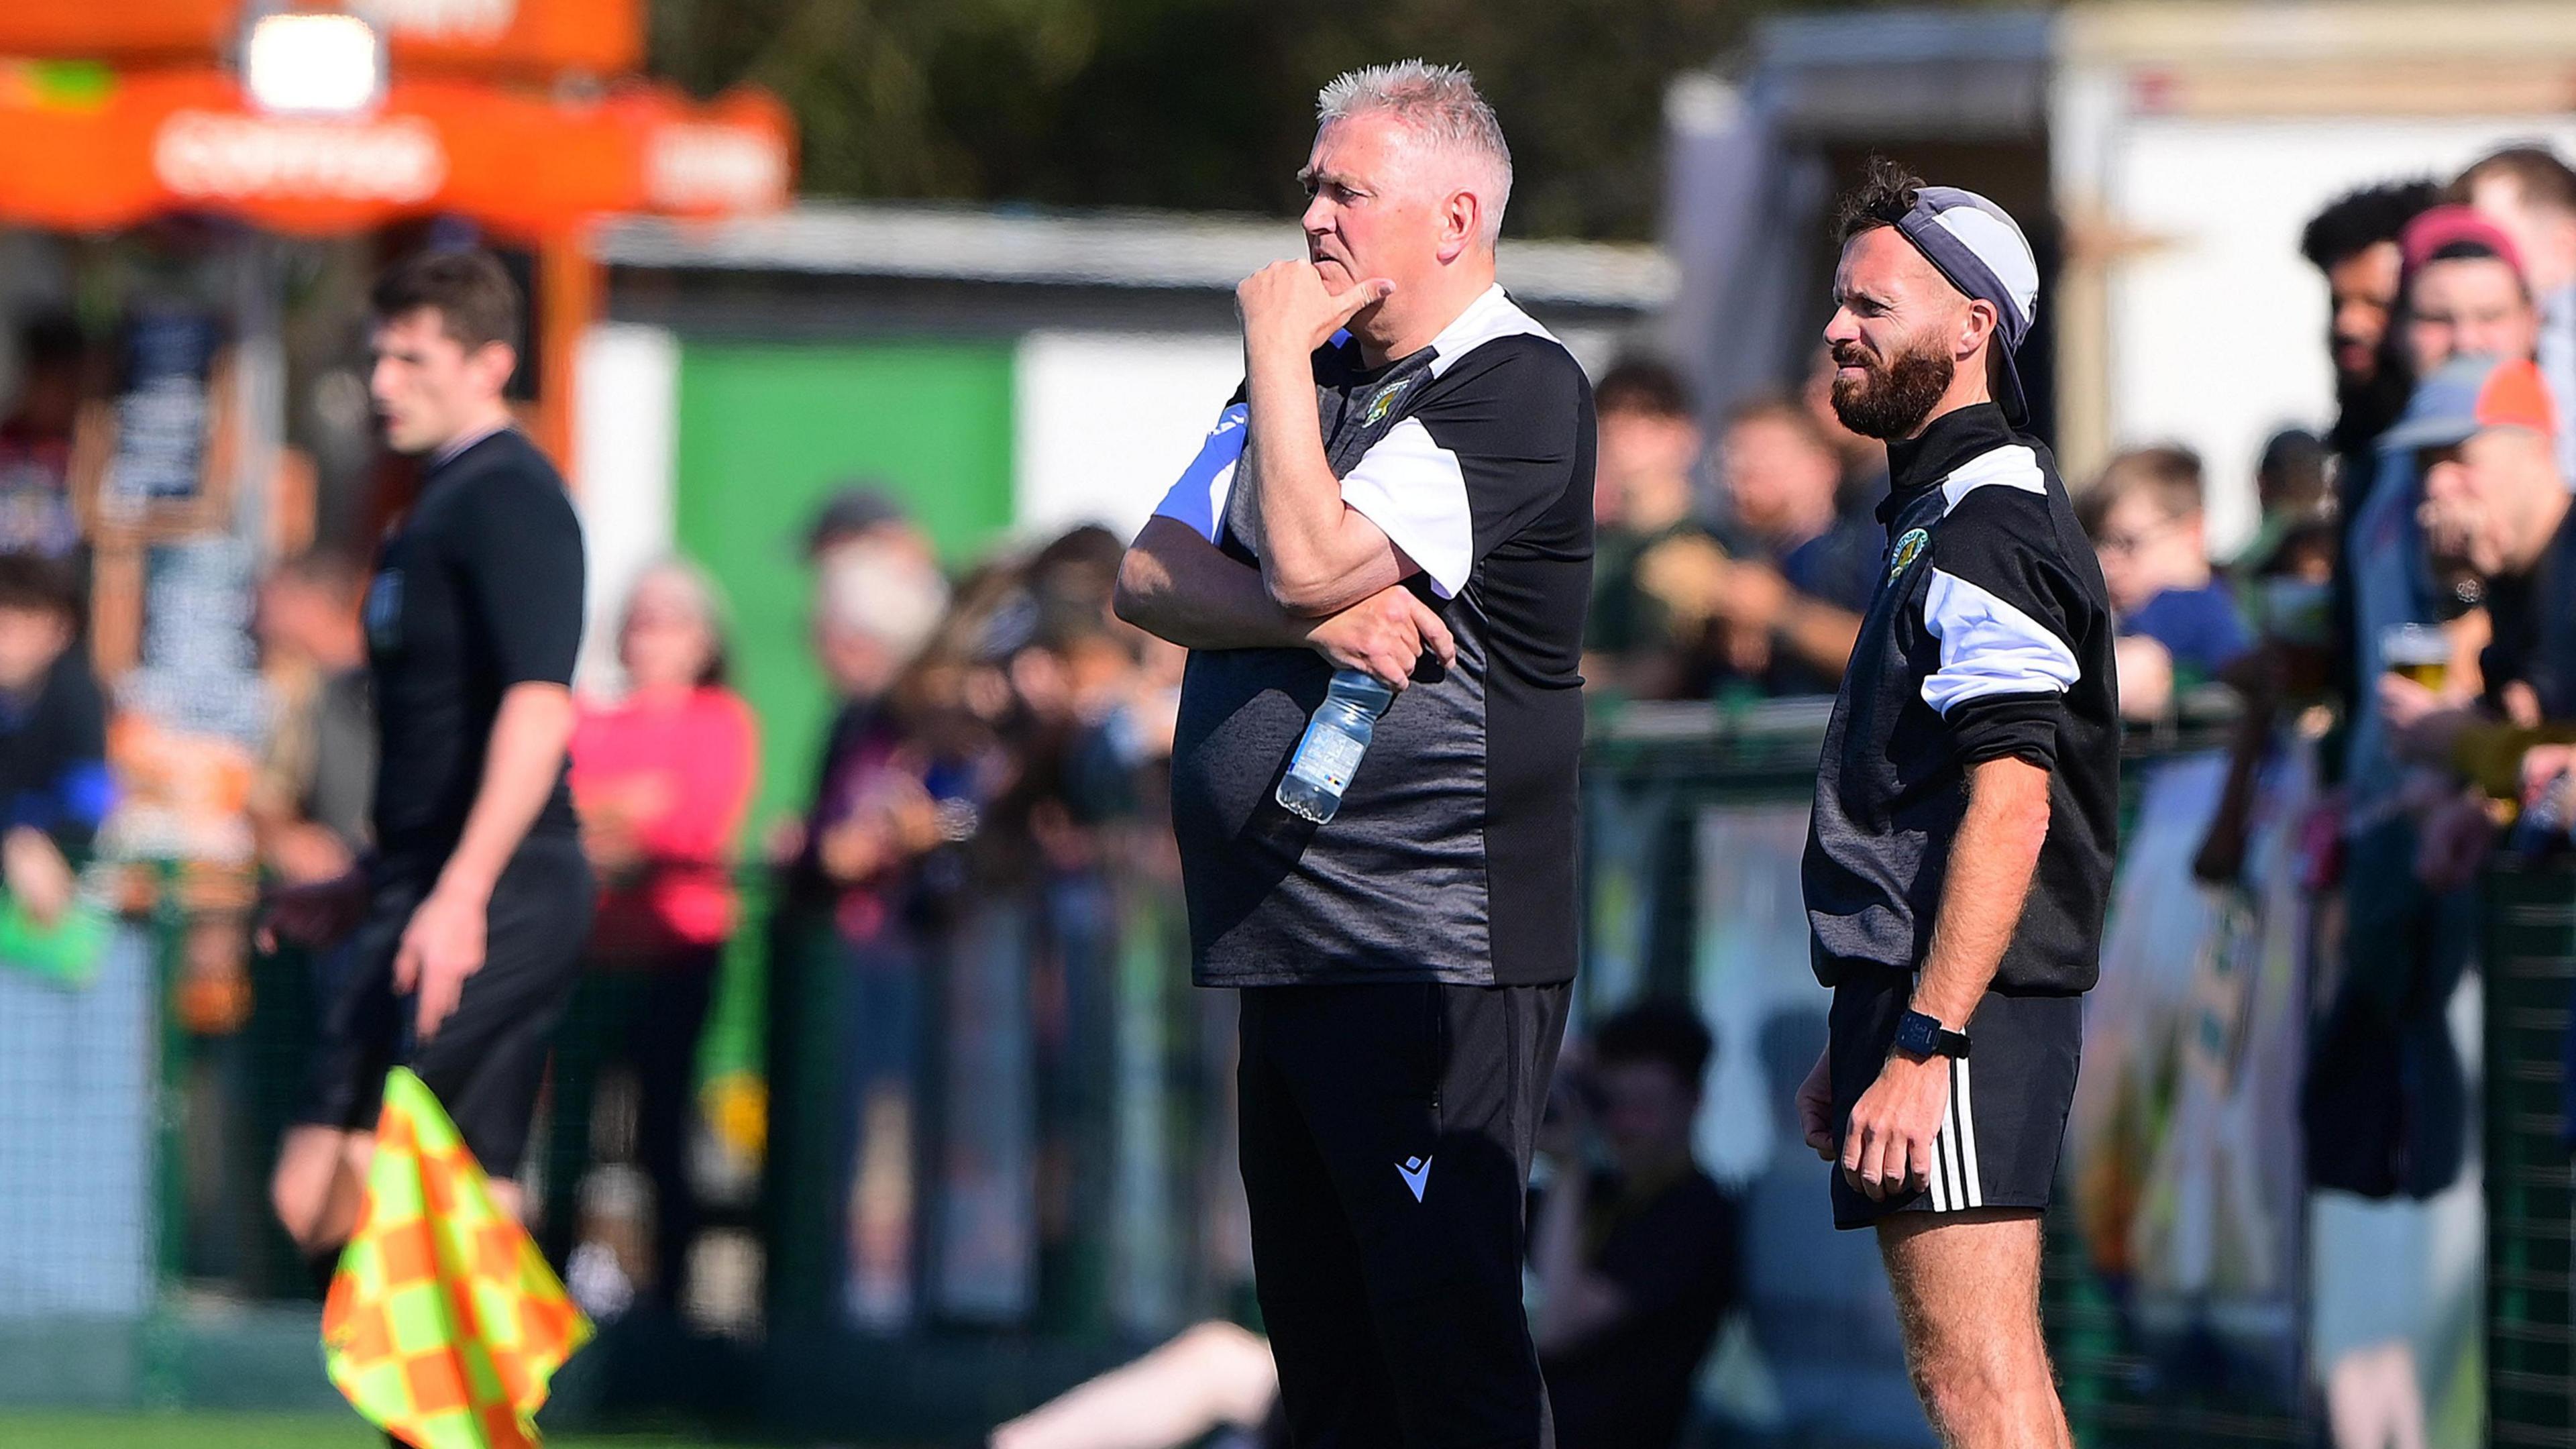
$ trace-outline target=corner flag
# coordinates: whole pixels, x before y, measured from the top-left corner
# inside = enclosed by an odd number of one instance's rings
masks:
[[[530,1449],[541,1441],[531,1419],[547,1398],[549,1377],[593,1334],[591,1324],[573,1303],[523,1227],[492,1204],[483,1172],[431,1091],[407,1068],[390,1071],[359,1223],[341,1258],[323,1310],[322,1335],[328,1375],[361,1415],[418,1449]]]

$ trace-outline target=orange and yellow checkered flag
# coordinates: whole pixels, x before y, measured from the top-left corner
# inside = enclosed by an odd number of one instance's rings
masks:
[[[322,1335],[329,1377],[366,1419],[418,1449],[528,1449],[541,1441],[531,1418],[547,1399],[549,1377],[593,1334],[591,1324],[573,1303],[523,1227],[492,1204],[485,1176],[436,1098],[414,1073],[398,1067],[389,1073],[359,1224],[341,1258],[322,1313]]]

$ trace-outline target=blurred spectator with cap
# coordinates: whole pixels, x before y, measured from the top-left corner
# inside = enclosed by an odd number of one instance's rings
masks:
[[[2510,359],[2533,357],[2540,321],[2518,247],[2503,229],[2470,207],[2443,204],[2409,221],[2400,240],[2403,256],[2402,342],[2414,377],[2427,377],[2452,357],[2476,355]]]
[[[2456,766],[2500,798],[2516,793],[2521,755],[2547,722],[2576,723],[2576,513],[2556,464],[2557,417],[2542,372],[2530,362],[2463,357],[2425,380],[2405,422],[2390,434],[2390,445],[2416,449],[2424,467],[2423,527],[2437,563],[2453,564],[2481,578],[2493,634],[2481,657],[2482,694],[2476,706],[2460,706],[2417,681],[2392,672],[2378,679],[2378,695],[2404,753],[2419,760]],[[2446,878],[2461,877],[2474,863],[2446,853]]]
[[[2453,188],[2454,196],[2497,225],[2513,242],[2538,309],[2537,361],[2559,416],[2576,415],[2576,173],[2545,145],[2525,144],[2502,148],[2468,167]],[[2576,430],[2562,430],[2557,441],[2557,466],[2561,477],[2576,481]]]
[[[858,480],[845,484],[817,510],[805,533],[804,550],[808,563],[817,563],[843,544],[870,542],[899,542],[919,548],[926,556],[929,545],[904,509],[882,485],[872,480]]]
[[[2438,630],[2454,649],[2453,680],[2473,680],[2486,621],[2432,575],[2415,514],[2422,499],[2417,449],[2401,440],[2378,447],[2371,492],[2351,518],[2343,570],[2352,602],[2344,636],[2348,725],[2343,772],[2354,840],[2389,825],[2404,771],[2392,752],[2384,713],[2369,706],[2385,664],[2384,642],[2407,629]],[[2402,298],[2397,331],[2404,366],[2413,377],[2428,378],[2457,356],[2529,360],[2538,326],[2513,243],[2499,228],[2466,206],[2433,207],[2407,224],[2401,236]],[[2441,404],[2436,396],[2411,401],[2408,416]],[[2376,904],[2387,904],[2384,894],[2355,885]],[[2401,842],[2392,834],[2387,849],[2395,855]],[[2358,871],[2365,851],[2351,856]]]

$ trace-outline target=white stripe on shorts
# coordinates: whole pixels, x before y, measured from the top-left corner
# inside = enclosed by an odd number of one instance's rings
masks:
[[[1954,1058],[1952,1062],[1953,1083],[1952,1110],[1962,1150],[1961,1160],[1966,1206],[1972,1208],[1982,1207],[1982,1192],[1976,1143],[1970,1079],[1970,1063],[1965,1059]]]

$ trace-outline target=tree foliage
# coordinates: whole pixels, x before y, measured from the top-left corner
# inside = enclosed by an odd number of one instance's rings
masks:
[[[654,69],[704,94],[746,81],[778,92],[800,121],[805,190],[819,194],[1283,213],[1300,203],[1293,178],[1311,140],[1314,90],[1351,65],[1415,55],[1470,65],[1505,121],[1520,174],[1506,229],[1515,235],[1650,236],[1658,202],[1662,91],[1676,72],[1710,64],[1743,35],[1749,0],[653,0]]]

